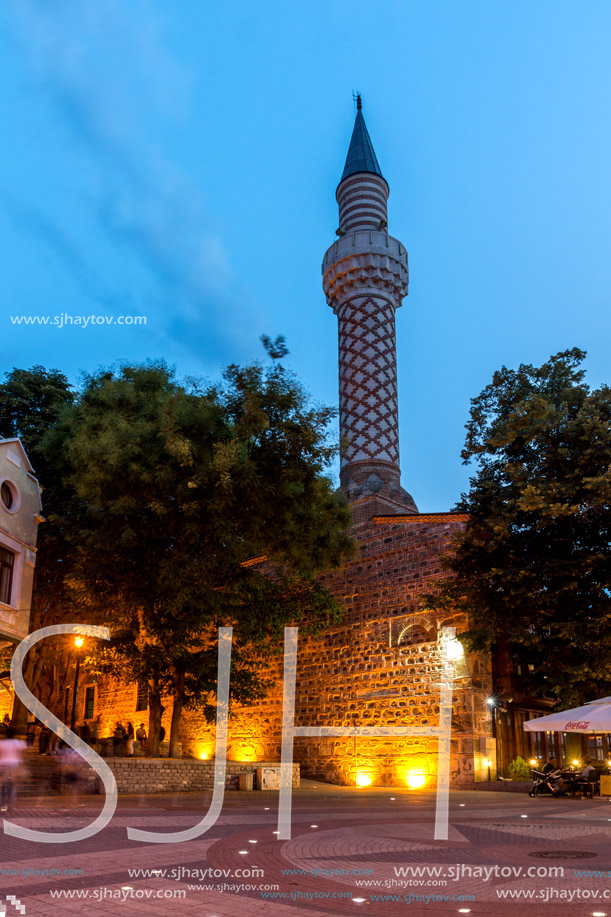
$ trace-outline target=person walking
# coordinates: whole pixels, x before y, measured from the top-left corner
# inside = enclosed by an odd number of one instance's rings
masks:
[[[5,737],[0,742],[0,811],[5,812],[9,811],[14,804],[16,796],[16,788],[17,782],[24,773],[24,754],[26,750],[26,743],[22,740],[15,737],[15,730],[9,726]]]
[[[127,725],[126,742],[126,755],[130,757],[134,756],[134,728],[132,723],[128,721]]]
[[[144,756],[146,754],[147,734],[144,724],[145,723],[141,723],[136,733],[136,738],[139,744],[139,748]]]
[[[60,759],[60,793],[61,791],[61,785],[65,786],[69,804],[67,808],[72,808],[76,803],[76,798],[82,778],[83,766],[85,762],[81,755],[72,748],[66,745],[59,751]]]
[[[115,757],[120,756],[121,752],[121,747],[123,743],[125,736],[125,730],[123,726],[120,722],[117,722],[113,735],[113,752]]]
[[[84,721],[79,730],[79,734],[81,739],[89,745],[91,745],[91,732],[88,722]]]

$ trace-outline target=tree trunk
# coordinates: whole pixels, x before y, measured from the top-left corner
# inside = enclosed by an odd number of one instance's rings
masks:
[[[161,720],[165,708],[162,703],[160,689],[156,681],[150,686],[149,697],[149,730],[146,755],[148,757],[158,757],[159,753]]]
[[[42,651],[34,649],[27,655],[23,669],[24,680],[27,687],[31,690],[36,686],[41,671],[43,659]],[[15,692],[14,697],[11,720],[11,725],[16,731],[18,735],[25,735],[27,731],[27,724],[28,710]]]
[[[178,756],[179,727],[180,729],[181,716],[184,704],[185,688],[185,680],[184,673],[177,672],[175,677],[170,737],[169,757],[174,758]]]

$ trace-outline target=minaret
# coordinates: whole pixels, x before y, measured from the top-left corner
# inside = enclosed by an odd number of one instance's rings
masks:
[[[342,451],[340,473],[341,488],[350,504],[354,504],[355,521],[364,521],[376,514],[418,512],[413,499],[400,485],[395,321],[395,313],[408,289],[408,258],[404,246],[387,232],[387,211],[388,185],[382,175],[363,117],[361,98],[359,94],[355,124],[342,177],[336,193],[339,209],[338,238],[325,253],[322,267],[324,292],[339,321],[339,402]]]

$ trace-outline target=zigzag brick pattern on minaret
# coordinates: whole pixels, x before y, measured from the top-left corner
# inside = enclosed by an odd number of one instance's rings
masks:
[[[395,315],[408,291],[407,253],[401,242],[388,234],[387,211],[388,185],[382,174],[365,124],[359,98],[355,124],[343,174],[336,193],[339,210],[338,240],[327,250],[323,262],[323,286],[328,303],[338,317],[339,347],[339,400],[341,455],[340,482],[349,504],[358,505],[353,518],[360,521],[376,513],[390,511],[418,511],[411,497],[402,487],[400,480]]]
[[[345,442],[342,458],[342,467],[354,462],[366,462],[374,460],[397,466],[399,462],[396,365],[395,356],[395,307],[389,301],[371,296],[348,299],[338,309],[339,335],[340,425]]]

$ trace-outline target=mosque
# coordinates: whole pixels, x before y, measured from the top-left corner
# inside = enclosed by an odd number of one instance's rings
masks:
[[[320,727],[433,726],[438,724],[442,626],[455,626],[458,635],[468,626],[460,616],[442,618],[427,608],[422,596],[432,592],[447,573],[440,562],[467,516],[459,513],[421,513],[400,480],[395,315],[408,291],[408,256],[404,244],[389,233],[387,203],[390,188],[381,171],[366,125],[359,96],[355,124],[337,195],[339,222],[335,240],[322,257],[323,291],[338,320],[340,438],[344,444],[340,473],[341,488],[352,510],[353,534],[360,547],[358,560],[319,577],[345,607],[343,620],[316,637],[300,638],[297,666],[295,725]],[[371,737],[296,738],[294,753],[303,775],[349,785],[404,785],[410,775],[432,785],[436,777],[437,738],[375,738]],[[493,689],[491,659],[481,655],[463,655],[455,664],[451,751],[451,784],[466,785],[496,774],[496,745],[489,699]],[[258,705],[237,715],[230,726],[229,758],[241,761],[279,760],[282,704],[281,688]],[[187,746],[198,742],[197,728],[187,723]]]
[[[452,705],[450,782],[454,787],[497,778],[497,752],[501,770],[518,754],[528,758],[547,739],[544,733],[524,734],[521,722],[537,714],[537,703],[519,693],[512,673],[494,673],[494,661],[488,655],[463,653],[459,636],[468,626],[463,616],[442,616],[427,608],[426,598],[448,574],[441,561],[468,518],[464,513],[421,513],[400,480],[395,314],[408,292],[408,256],[404,244],[389,233],[387,204],[389,192],[365,124],[360,96],[344,169],[336,193],[340,223],[321,263],[324,296],[338,318],[339,418],[342,452],[339,484],[352,510],[352,530],[359,547],[357,559],[320,577],[321,582],[339,599],[345,610],[342,621],[327,627],[321,635],[299,638],[295,706],[295,726],[335,729],[396,726],[433,728],[439,725],[443,627],[455,627],[459,652],[455,660]],[[295,738],[294,756],[303,775],[345,785],[434,785],[437,775],[437,738],[424,736],[380,737],[322,735]],[[275,670],[276,688],[254,706],[231,712],[227,755],[230,762],[280,761],[282,713],[282,661]],[[97,736],[111,736],[116,720],[148,725],[147,686],[90,680],[85,672],[78,694],[77,721],[86,721]],[[197,713],[186,713],[182,731],[182,754],[207,759],[214,755],[214,729]],[[162,721],[168,733],[171,707],[169,702]],[[558,755],[560,749],[544,749],[539,753]]]

